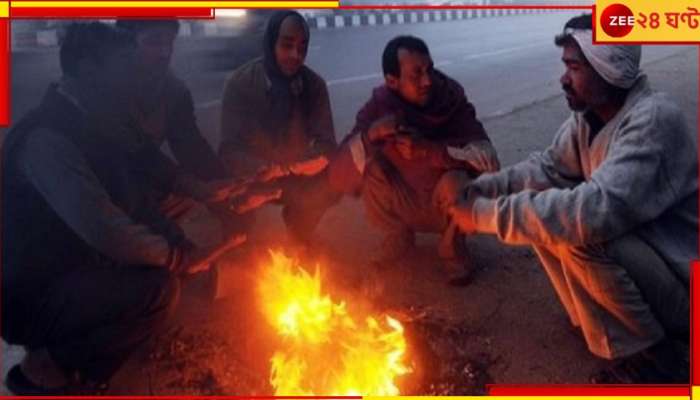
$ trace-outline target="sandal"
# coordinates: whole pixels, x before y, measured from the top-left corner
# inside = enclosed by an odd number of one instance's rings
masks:
[[[617,362],[599,372],[595,373],[589,377],[589,382],[593,384],[665,384],[688,383],[688,374],[679,366],[678,370],[670,371],[661,369],[657,363],[644,352],[640,352]]]

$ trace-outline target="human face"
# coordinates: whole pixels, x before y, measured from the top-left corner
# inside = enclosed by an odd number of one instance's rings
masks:
[[[274,49],[276,63],[279,69],[285,76],[290,77],[296,75],[304,64],[308,43],[308,37],[302,24],[294,17],[291,16],[284,19],[281,25],[278,37]]]
[[[137,70],[136,49],[130,46],[123,46],[112,50],[105,57],[102,64],[96,66],[95,71],[95,83],[97,90],[102,102],[108,107],[112,107],[116,113],[128,108],[128,107],[135,95],[138,85],[134,82],[133,77]]]
[[[392,75],[385,76],[386,82],[389,87],[399,93],[402,98],[409,103],[419,106],[424,106],[430,101],[434,76],[433,62],[429,55],[419,53],[400,48],[398,51],[398,58],[400,70],[400,76],[396,77]]]
[[[176,35],[175,30],[167,26],[157,26],[141,31],[136,37],[136,41],[138,46],[137,57],[148,75],[155,75],[164,74],[169,67],[173,51],[173,45]]]
[[[606,104],[610,99],[608,91],[608,86],[602,78],[591,66],[586,60],[577,44],[568,44],[563,47],[562,61],[566,68],[564,74],[560,77],[560,82],[565,93],[569,108],[575,111],[583,111],[587,109],[594,109]]]

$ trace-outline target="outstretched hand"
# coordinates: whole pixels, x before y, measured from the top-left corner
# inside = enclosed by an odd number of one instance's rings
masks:
[[[325,169],[329,162],[328,158],[323,155],[317,157],[306,160],[300,161],[293,163],[289,167],[290,172],[295,175],[306,176],[312,176],[316,175],[321,172]]]
[[[394,115],[389,115],[374,121],[367,132],[367,137],[370,142],[377,142],[381,141],[386,140],[394,136],[398,133],[399,123],[397,117]]]
[[[211,247],[202,247],[192,246],[184,248],[179,270],[183,275],[189,275],[208,270],[214,261],[229,250],[239,246],[247,240],[246,234],[236,234],[226,239],[222,244]]]
[[[447,208],[447,213],[454,224],[458,227],[461,232],[468,234],[475,233],[477,230],[475,219],[474,203],[481,195],[480,190],[476,187],[467,185],[463,192],[465,194],[458,198],[456,202]]]
[[[223,179],[206,182],[204,184],[204,196],[203,201],[209,203],[216,203],[225,201],[240,194],[245,191],[246,185],[238,180],[228,179]]]
[[[282,196],[283,192],[282,189],[276,188],[258,188],[254,189],[250,189],[245,193],[231,200],[230,209],[238,214],[243,214],[256,209],[272,201],[279,200]]]
[[[448,147],[448,154],[453,158],[464,161],[478,172],[497,172],[500,168],[500,163],[496,151],[493,147],[490,142],[484,140],[468,144],[462,148]]]

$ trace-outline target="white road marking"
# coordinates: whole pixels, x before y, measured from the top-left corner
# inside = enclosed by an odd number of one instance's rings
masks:
[[[326,82],[328,86],[333,86],[341,84],[351,83],[356,82],[376,79],[382,77],[382,74],[378,73],[372,73],[374,74],[369,74],[350,77],[331,80]]]
[[[553,41],[543,41],[541,42],[537,42],[529,45],[513,47],[499,50],[481,53],[469,55],[462,58],[463,61],[478,59],[488,57],[516,52],[535,47],[538,47],[551,42],[553,46]]]
[[[541,41],[529,45],[513,47],[504,49],[469,55],[464,57],[459,61],[466,61],[488,57],[516,52],[550,43],[550,41]],[[383,76],[381,73],[370,73],[372,74],[367,74],[335,79],[327,81],[328,87],[333,86],[379,79]],[[214,100],[198,104],[196,108],[207,108],[217,106],[220,104],[220,100]],[[459,64],[452,60],[442,60],[434,64],[437,67],[444,67]]]
[[[437,62],[433,65],[436,67],[441,67],[450,65],[454,64],[454,62],[450,60],[444,60],[442,61]]]
[[[528,45],[508,48],[495,51],[473,54],[465,57],[460,61],[465,61],[498,55],[510,53],[544,45],[550,41],[543,41]],[[327,82],[328,86],[333,86],[376,79],[383,76],[379,73],[374,73],[372,74],[368,74],[336,79]],[[436,67],[440,67],[449,66],[457,64],[454,60],[443,60],[435,64]]]

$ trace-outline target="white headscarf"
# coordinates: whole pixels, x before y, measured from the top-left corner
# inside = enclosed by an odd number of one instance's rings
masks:
[[[570,34],[580,47],[585,57],[597,73],[606,81],[612,85],[620,88],[627,89],[633,86],[640,74],[641,46],[637,45],[611,45],[593,44],[592,30],[582,29],[571,29],[564,32]]]

